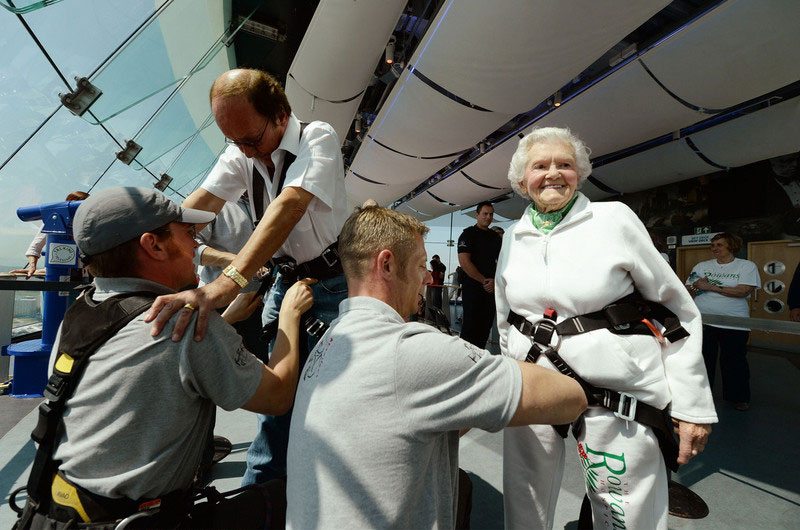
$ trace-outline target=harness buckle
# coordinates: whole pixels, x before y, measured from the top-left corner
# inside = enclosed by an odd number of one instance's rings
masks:
[[[636,397],[631,394],[624,392],[619,392],[619,403],[616,411],[612,413],[617,417],[626,421],[634,421],[635,419],[637,404],[638,401]],[[628,412],[626,415],[625,411],[627,407]]]
[[[335,266],[339,258],[337,251],[333,247],[328,247],[322,252],[321,257],[327,266],[331,268]],[[331,258],[329,260],[328,255],[331,254]]]
[[[632,325],[630,323],[626,323],[624,324],[614,325],[613,328],[616,331],[621,331],[629,329]]]
[[[542,318],[532,323],[532,330],[529,336],[532,344],[550,348],[554,351],[558,351],[562,341],[562,337],[556,333],[556,322],[549,318]],[[542,338],[543,334],[548,334],[547,342],[541,342],[537,339]],[[555,333],[557,340],[556,345],[552,345],[552,337]],[[543,324],[546,326],[543,328]]]

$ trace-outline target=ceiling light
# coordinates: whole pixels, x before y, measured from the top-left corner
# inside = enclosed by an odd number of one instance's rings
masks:
[[[356,133],[360,133],[362,129],[362,118],[360,114],[357,114],[356,118],[355,119],[355,124],[354,129]]]
[[[388,64],[392,64],[394,61],[394,55],[396,38],[392,35],[386,47],[385,52],[385,62]]]
[[[555,107],[559,107],[562,103],[562,95],[560,90],[555,93],[553,103]]]
[[[480,154],[485,154],[486,150],[486,142],[481,142],[479,145]]]

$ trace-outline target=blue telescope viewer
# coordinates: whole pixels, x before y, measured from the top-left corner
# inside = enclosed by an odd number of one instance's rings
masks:
[[[57,332],[70,300],[69,291],[45,291],[43,297],[43,318],[41,339],[32,340],[9,345],[6,354],[15,356],[11,395],[17,397],[41,396],[47,381],[47,367],[50,354]],[[70,280],[70,272],[78,267],[78,249],[72,236],[72,223],[76,210],[82,201],[64,201],[33,206],[22,207],[17,210],[17,216],[23,221],[31,221],[42,220],[44,224],[42,230],[47,236],[44,254],[45,258],[45,282],[65,282]]]

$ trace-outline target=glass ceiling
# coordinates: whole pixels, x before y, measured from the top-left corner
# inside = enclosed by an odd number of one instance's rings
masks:
[[[0,1],[0,42],[0,201],[0,265],[17,268],[25,264],[24,252],[40,224],[22,222],[15,216],[18,207],[62,200],[71,190],[92,191],[119,185],[152,186],[164,172],[174,179],[165,193],[178,201],[195,190],[226,144],[214,122],[206,94],[214,78],[234,65],[233,46],[226,46],[239,27],[231,27],[230,0],[87,0],[59,2]],[[75,77],[86,77],[104,93],[80,119],[61,106],[58,95],[75,88]],[[118,160],[115,154],[131,138],[144,148],[129,167]]]

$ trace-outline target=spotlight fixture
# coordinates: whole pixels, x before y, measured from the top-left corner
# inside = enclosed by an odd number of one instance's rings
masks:
[[[356,133],[360,133],[362,129],[362,118],[360,114],[356,114],[354,130]]]
[[[562,102],[562,95],[560,90],[555,93],[553,101],[554,106],[557,107],[561,106]]]
[[[385,52],[385,62],[388,64],[392,64],[394,61],[394,57],[395,45],[396,39],[394,35],[392,35],[386,47]]]
[[[482,155],[486,153],[486,142],[481,142],[479,145],[479,150]]]

